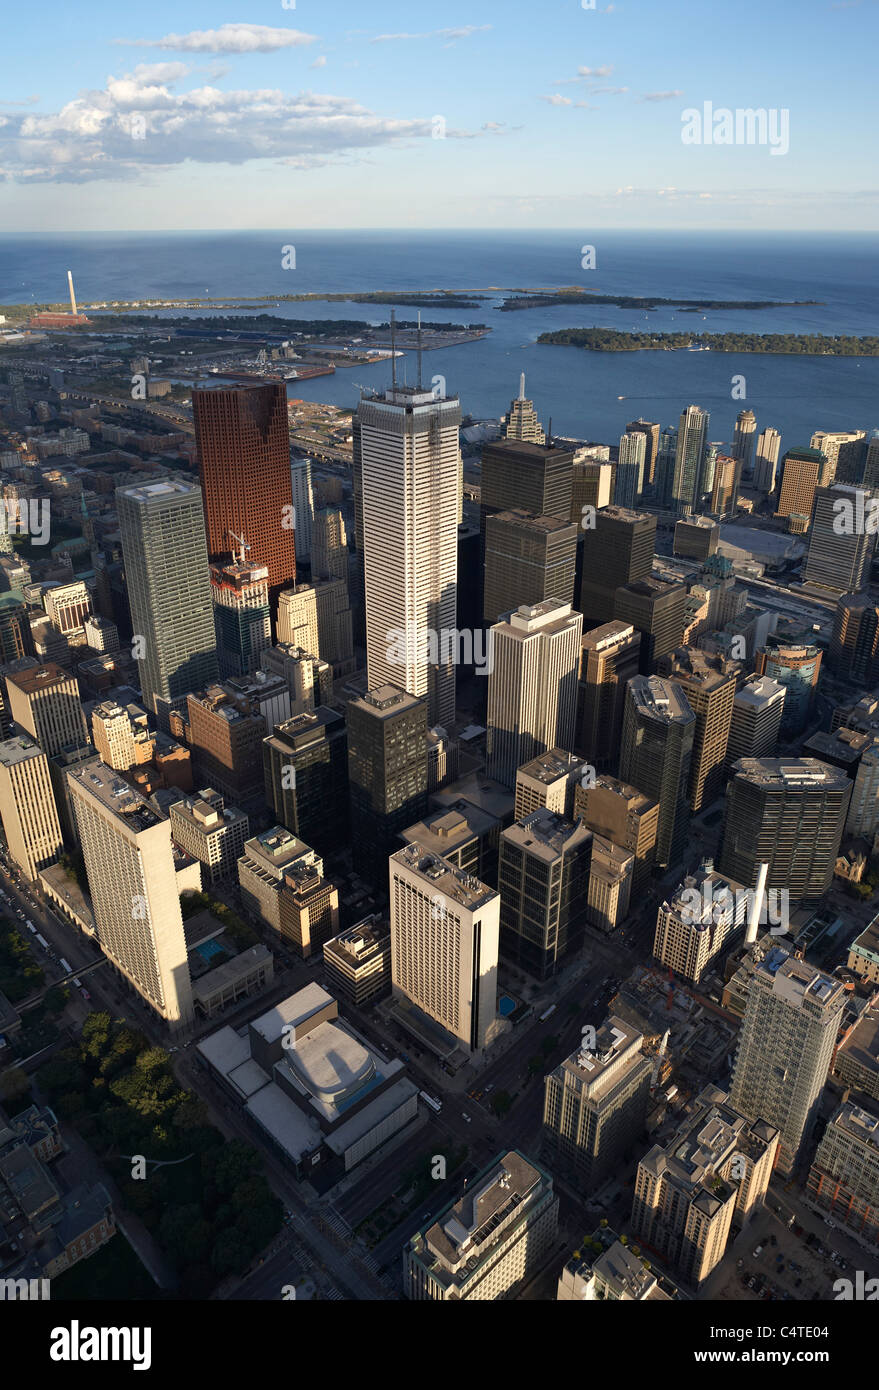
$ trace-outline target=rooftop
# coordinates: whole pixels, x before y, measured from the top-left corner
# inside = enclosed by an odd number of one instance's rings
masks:
[[[472,912],[497,897],[497,891],[483,883],[476,877],[460,870],[437,854],[433,853],[420,841],[414,841],[391,856],[391,864],[398,864],[423,879],[426,886],[433,894],[442,894]]]
[[[672,680],[651,676],[637,675],[628,682],[628,689],[641,714],[658,722],[688,724],[696,720],[683,688]]]
[[[525,851],[532,857],[551,863],[564,854],[588,842],[593,833],[580,822],[575,823],[556,813],[542,808],[532,812],[502,832],[502,839]]]

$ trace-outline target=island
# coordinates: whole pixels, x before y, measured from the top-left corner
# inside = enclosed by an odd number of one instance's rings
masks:
[[[879,355],[879,337],[811,334],[681,333],[626,332],[615,329],[593,327],[556,330],[538,335],[537,344],[572,346],[591,351],[610,352],[649,350],[672,350],[713,351],[732,353],[867,357]]]

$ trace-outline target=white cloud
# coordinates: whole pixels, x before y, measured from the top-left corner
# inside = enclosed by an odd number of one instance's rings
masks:
[[[452,42],[469,37],[475,33],[489,31],[493,26],[486,24],[484,25],[470,25],[457,28],[447,28],[419,33],[405,32],[380,34],[370,39],[370,43],[379,43],[397,41],[419,40],[429,38],[440,38]]]
[[[578,67],[578,75],[581,77],[587,77],[600,78],[609,77],[613,71],[613,65],[607,65],[594,68],[582,66]]]
[[[325,55],[321,55],[312,62],[309,66],[313,69],[317,69],[325,67],[327,63],[327,59]]]
[[[10,113],[0,133],[0,162],[8,177],[24,182],[85,182],[97,179],[143,178],[146,171],[192,162],[237,165],[258,159],[286,161],[299,168],[309,168],[369,149],[432,136],[430,118],[401,119],[384,117],[346,97],[306,90],[293,95],[276,89],[224,91],[210,84],[182,92],[173,88],[188,71],[183,64],[148,64],[109,80],[103,90],[85,90],[54,114]],[[448,138],[474,138],[472,131],[449,131]]]
[[[615,95],[627,94],[629,90],[628,86],[616,87],[611,87],[594,87],[590,89],[590,95],[606,94]]]
[[[558,93],[554,93],[550,95],[542,95],[540,99],[554,106],[571,106],[573,103],[571,98],[565,97]]]
[[[169,34],[157,39],[118,39],[113,42],[123,45],[167,49],[184,52],[203,52],[236,54],[274,52],[285,48],[312,44],[318,37],[295,30],[244,23],[226,23],[218,29],[189,32],[185,34]]]
[[[645,94],[642,100],[652,102],[660,102],[674,99],[682,97],[685,93],[681,90],[671,90],[667,91],[662,91]]]

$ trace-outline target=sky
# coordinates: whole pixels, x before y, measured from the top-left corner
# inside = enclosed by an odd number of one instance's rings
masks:
[[[148,6],[47,0],[17,7],[5,23],[0,109],[0,229],[7,232],[184,229],[577,227],[861,230],[877,228],[879,185],[875,156],[879,94],[875,80],[879,0],[448,0],[443,5],[391,0],[255,0],[234,4],[155,0]],[[705,140],[726,109],[766,110],[770,143],[729,143]]]

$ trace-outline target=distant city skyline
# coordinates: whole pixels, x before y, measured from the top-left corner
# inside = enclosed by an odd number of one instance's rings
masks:
[[[99,1],[76,9],[55,3],[19,11],[7,48],[0,118],[3,223],[8,232],[60,226],[70,230],[269,229],[295,220],[300,228],[520,226],[748,228],[875,229],[879,192],[863,162],[861,139],[877,101],[870,79],[878,10],[866,0],[808,5],[743,2],[708,25],[699,0],[670,0],[660,8],[643,0],[584,8],[573,0],[545,8],[453,5],[420,22],[397,0],[364,10],[350,0],[327,6],[248,5],[242,15],[194,0],[182,7],[160,0],[144,14]],[[708,103],[716,123],[723,111],[768,113],[770,141],[722,146],[718,129],[702,128]],[[821,54],[821,82],[804,81]]]

